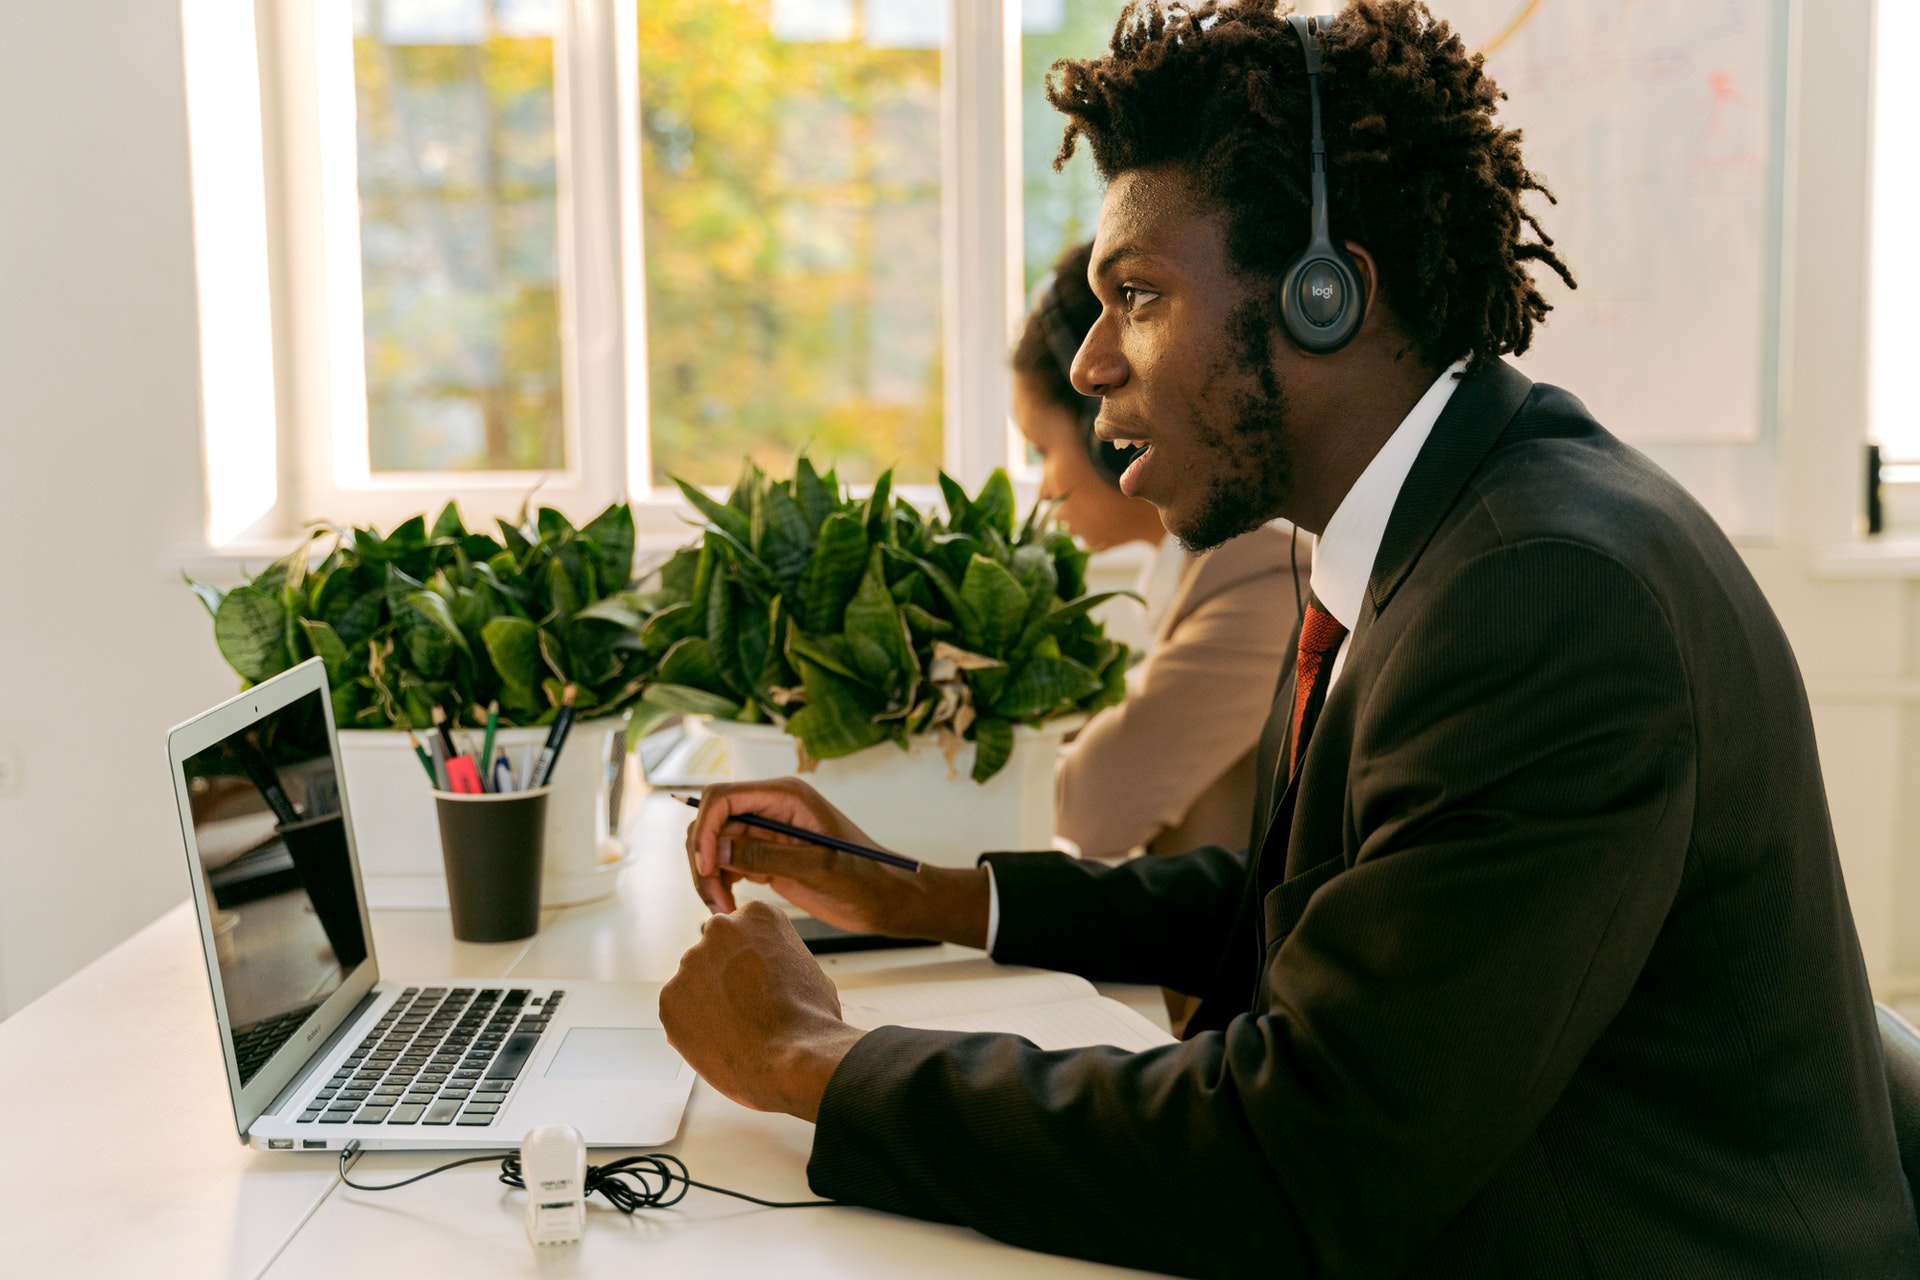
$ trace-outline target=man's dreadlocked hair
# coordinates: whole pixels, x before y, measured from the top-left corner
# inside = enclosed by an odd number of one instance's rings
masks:
[[[1553,197],[1522,162],[1519,133],[1496,123],[1495,106],[1504,97],[1457,35],[1417,0],[1352,0],[1323,38],[1321,91],[1333,237],[1366,246],[1379,265],[1381,293],[1418,356],[1436,368],[1466,355],[1474,372],[1500,354],[1524,352],[1550,308],[1525,265],[1538,260],[1572,288],[1574,279],[1522,198],[1530,190]],[[1228,252],[1241,271],[1274,279],[1310,236],[1310,105],[1301,47],[1274,0],[1205,0],[1192,4],[1130,3],[1117,23],[1107,57],[1054,63],[1047,97],[1069,120],[1056,169],[1084,137],[1103,177],[1164,164],[1183,170],[1205,203],[1228,214]]]

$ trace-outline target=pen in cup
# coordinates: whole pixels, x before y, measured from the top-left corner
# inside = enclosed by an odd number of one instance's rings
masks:
[[[498,726],[498,701],[488,703],[482,749],[478,762],[478,767],[483,785],[492,787],[494,743]]]
[[[562,702],[545,743],[541,750],[530,779],[530,787],[546,786],[549,782],[558,756],[564,745],[574,718],[574,706],[577,693],[576,685],[568,684],[563,693]]]

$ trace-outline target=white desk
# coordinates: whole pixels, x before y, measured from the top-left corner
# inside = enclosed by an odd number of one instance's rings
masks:
[[[242,1146],[234,1135],[202,960],[190,910],[185,903],[0,1026],[0,1272],[19,1277],[266,1278],[411,1277],[780,1276],[1116,1276],[1134,1273],[1017,1250],[972,1232],[858,1209],[766,1210],[695,1189],[676,1207],[626,1218],[594,1199],[583,1244],[534,1252],[523,1231],[523,1195],[500,1185],[487,1164],[456,1170],[400,1191],[355,1193],[337,1182],[335,1154],[263,1153]],[[376,911],[373,932],[383,974],[665,981],[704,915],[687,881],[682,842],[688,811],[655,798],[630,815],[642,852],[612,899],[544,913],[542,931],[529,941],[488,946],[455,942],[444,911]],[[749,1112],[697,1082],[679,1137],[670,1146],[697,1178],[774,1199],[810,1199],[804,1175],[813,1128],[792,1118]],[[446,1153],[379,1153],[361,1158],[357,1177],[381,1181],[452,1158]],[[938,959],[940,953],[919,949],[826,958],[830,971]],[[1157,989],[1105,988],[1164,1025]],[[156,858],[183,856],[164,836],[156,839]]]

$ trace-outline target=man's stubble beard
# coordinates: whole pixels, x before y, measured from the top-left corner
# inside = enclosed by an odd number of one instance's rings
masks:
[[[1293,471],[1287,429],[1289,415],[1285,394],[1273,372],[1271,350],[1274,328],[1269,296],[1257,291],[1230,314],[1226,326],[1228,348],[1210,371],[1209,387],[1232,388],[1221,411],[1213,412],[1210,395],[1196,426],[1196,438],[1212,465],[1200,507],[1191,520],[1169,530],[1190,553],[1199,554],[1264,524],[1277,516],[1293,488]]]

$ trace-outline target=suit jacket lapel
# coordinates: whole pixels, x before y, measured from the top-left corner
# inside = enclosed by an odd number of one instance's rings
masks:
[[[1497,360],[1458,387],[1422,447],[1394,505],[1369,579],[1367,604],[1348,639],[1348,670],[1375,617],[1383,610],[1474,473],[1530,394],[1533,383],[1504,360]],[[1257,756],[1259,790],[1249,854],[1248,890],[1256,895],[1284,878],[1291,823],[1291,801],[1300,780],[1279,773],[1291,751],[1291,718],[1297,657],[1288,658]],[[1265,870],[1262,865],[1268,855],[1282,858],[1282,866]]]
[[[1458,387],[1427,438],[1396,500],[1369,579],[1367,608],[1346,642],[1350,651],[1360,643],[1373,617],[1382,611],[1479,465],[1531,392],[1533,383],[1503,360],[1497,360],[1482,373]],[[1259,787],[1251,851],[1256,862],[1289,782],[1277,772],[1291,751],[1291,718],[1297,654],[1288,657],[1257,755]],[[1299,625],[1295,624],[1293,648],[1297,649]]]
[[[1375,613],[1381,612],[1471,478],[1532,391],[1533,383],[1504,360],[1498,360],[1457,388],[1422,447],[1393,508],[1368,583],[1368,599]]]

